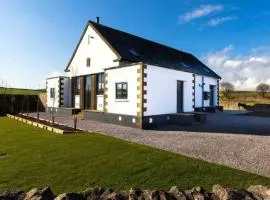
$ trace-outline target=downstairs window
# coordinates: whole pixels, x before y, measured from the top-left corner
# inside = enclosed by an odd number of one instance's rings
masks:
[[[128,95],[128,87],[127,82],[119,82],[121,83],[116,83],[116,99],[127,99]]]
[[[55,98],[55,88],[50,88],[50,98]]]

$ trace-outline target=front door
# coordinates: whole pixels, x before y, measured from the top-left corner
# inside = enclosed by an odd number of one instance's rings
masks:
[[[183,88],[184,82],[182,81],[177,81],[177,113],[183,112],[183,99],[184,99],[183,97],[184,93]]]
[[[209,99],[210,97],[209,101],[210,100],[209,104],[210,106],[214,106],[214,86],[212,85],[210,85],[210,95]]]

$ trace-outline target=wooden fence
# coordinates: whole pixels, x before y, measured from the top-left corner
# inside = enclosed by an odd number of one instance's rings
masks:
[[[8,113],[15,114],[21,112],[27,113],[28,112],[37,112],[38,109],[40,113],[41,112],[45,111],[44,99],[42,99],[42,96],[38,95],[25,95],[5,94],[0,94],[0,115],[3,115]]]

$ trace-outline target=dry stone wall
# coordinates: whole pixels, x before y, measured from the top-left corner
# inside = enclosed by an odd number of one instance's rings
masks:
[[[115,191],[111,189],[95,188],[89,188],[84,191],[80,193],[65,193],[57,195],[54,194],[49,187],[41,188],[36,188],[31,190],[27,192],[19,191],[15,192],[7,191],[0,193],[0,200],[65,200],[270,200],[270,187],[260,185],[252,186],[247,189],[238,189],[226,188],[222,186],[218,185],[213,185],[212,192],[206,191],[200,187],[195,187],[190,190],[180,190],[177,186],[173,186],[169,191],[157,190],[149,190],[131,189],[128,191]]]

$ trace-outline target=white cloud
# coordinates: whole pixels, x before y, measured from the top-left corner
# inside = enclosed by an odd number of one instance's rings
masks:
[[[229,45],[220,51],[212,52],[208,52],[205,57],[204,60],[206,60],[208,65],[211,67],[213,66],[217,67],[221,67],[224,63],[229,57],[228,57],[230,52],[233,51],[234,47],[233,45]]]
[[[264,82],[270,84],[270,80],[269,76],[270,72],[270,56],[265,54],[257,55],[252,54],[254,53],[249,54],[251,55],[231,56],[231,54],[235,48],[231,45],[230,45],[221,50],[213,52],[213,51],[206,53],[203,59],[207,65],[215,71],[221,76],[223,81],[228,81],[235,85],[236,90],[255,90],[256,86],[260,83]]]
[[[203,17],[215,12],[218,12],[223,10],[223,6],[220,4],[218,5],[201,5],[200,7],[193,10],[184,14],[184,15],[179,16],[179,22],[182,23],[186,23],[191,21],[195,19]]]
[[[217,26],[227,21],[231,21],[236,19],[236,17],[234,16],[229,16],[225,17],[215,18],[208,21],[208,25],[211,26]]]

